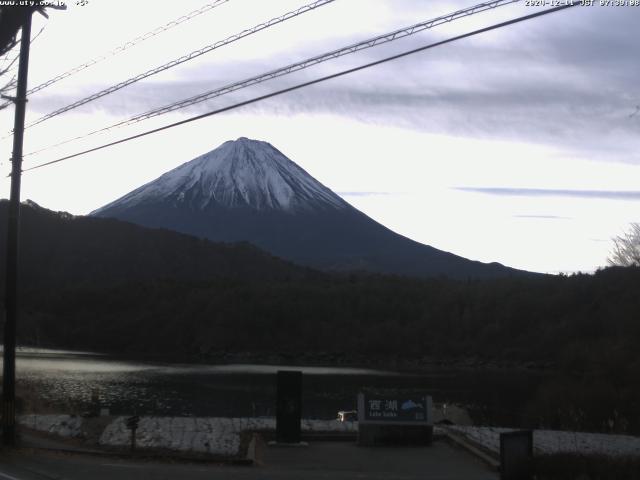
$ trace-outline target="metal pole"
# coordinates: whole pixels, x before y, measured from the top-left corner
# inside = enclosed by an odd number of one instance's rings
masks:
[[[2,438],[5,446],[15,446],[16,440],[15,409],[15,358],[16,336],[18,252],[18,241],[20,210],[20,193],[22,166],[27,81],[31,28],[31,12],[29,12],[22,27],[22,31],[15,109],[10,199],[9,203],[8,218],[6,259],[4,344],[3,361],[2,424]]]

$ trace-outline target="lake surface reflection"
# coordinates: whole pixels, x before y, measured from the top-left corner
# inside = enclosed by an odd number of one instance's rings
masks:
[[[356,409],[356,394],[363,389],[390,393],[423,391],[432,395],[436,402],[456,403],[465,405],[478,415],[503,417],[520,412],[540,381],[540,376],[519,372],[439,370],[416,374],[360,368],[280,365],[235,364],[219,365],[168,364],[122,359],[88,353],[31,349],[19,351],[17,362],[17,381],[18,395],[24,398],[24,411],[36,413],[81,413],[90,409],[92,393],[97,391],[102,406],[117,414],[200,416],[258,416],[275,414],[275,375],[278,370],[293,369],[303,371],[303,416],[310,418],[335,418],[337,410]]]

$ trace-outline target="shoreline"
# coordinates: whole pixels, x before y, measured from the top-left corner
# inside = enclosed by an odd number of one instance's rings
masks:
[[[429,356],[400,358],[389,356],[368,356],[360,354],[347,354],[331,352],[303,353],[275,352],[229,352],[225,351],[202,353],[190,355],[171,355],[155,353],[141,353],[98,351],[92,352],[50,347],[19,346],[16,350],[18,356],[31,357],[71,357],[98,358],[117,361],[134,361],[144,363],[186,365],[260,365],[287,366],[350,368],[357,368],[369,370],[380,370],[386,373],[411,374],[429,373],[435,370],[496,371],[525,371],[532,373],[548,374],[557,370],[557,365],[550,361],[531,361],[501,360],[494,358],[471,357],[441,358]]]

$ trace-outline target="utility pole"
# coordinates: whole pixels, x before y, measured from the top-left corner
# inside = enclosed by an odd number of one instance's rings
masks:
[[[17,303],[18,245],[20,210],[20,192],[22,168],[27,81],[31,30],[31,22],[32,12],[29,12],[22,27],[18,76],[17,83],[17,91],[15,99],[15,110],[10,197],[8,215],[6,259],[4,344],[3,359],[2,423],[2,438],[4,446],[16,446],[15,399],[15,360],[16,338]]]

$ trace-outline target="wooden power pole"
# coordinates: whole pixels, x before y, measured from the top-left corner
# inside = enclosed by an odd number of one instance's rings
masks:
[[[6,259],[4,344],[3,363],[2,420],[1,419],[3,444],[7,446],[14,446],[16,442],[15,401],[15,361],[17,305],[18,243],[20,212],[20,192],[22,168],[23,146],[28,68],[31,30],[31,12],[29,12],[22,27],[18,76],[17,83],[17,91],[15,99],[15,112],[10,196],[8,216]]]

